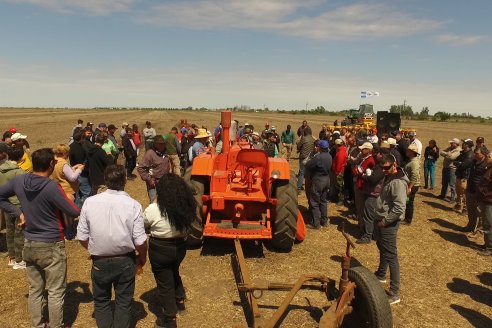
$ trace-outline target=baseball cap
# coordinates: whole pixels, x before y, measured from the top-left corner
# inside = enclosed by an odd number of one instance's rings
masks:
[[[336,130],[332,133],[335,134],[336,134],[340,135],[340,131]]]
[[[127,126],[130,125],[126,122],[125,122],[121,125],[123,126]]]
[[[408,131],[408,136],[416,136],[417,135],[416,132],[412,131],[410,131],[409,133]]]
[[[116,126],[113,124],[109,124],[108,126],[108,130],[115,129],[116,129]]]
[[[454,138],[451,140],[449,140],[449,143],[454,143],[458,145],[460,144],[460,140],[458,138]]]
[[[368,142],[364,142],[360,147],[359,145],[359,149],[368,149],[372,150],[373,149],[373,145],[372,144]]]
[[[275,131],[276,129],[276,127],[275,126],[271,126],[271,130]]]
[[[14,141],[16,141],[21,139],[25,139],[28,137],[19,133],[15,133],[11,136],[11,140]]]
[[[340,145],[343,144],[343,140],[339,138],[334,141],[334,142],[336,145]]]
[[[17,131],[15,127],[13,127],[8,130],[12,133],[16,133]]]
[[[106,128],[107,127],[106,123],[99,123],[98,127],[101,128]]]
[[[462,140],[464,144],[465,144],[469,147],[473,147],[474,146],[474,142],[471,139],[467,138],[468,139],[464,139]]]
[[[322,149],[327,150],[325,149],[329,149],[329,145],[328,141],[324,140],[319,140],[318,142],[318,146]]]
[[[397,130],[390,133],[392,134],[390,135],[395,136],[401,134],[401,132]]]

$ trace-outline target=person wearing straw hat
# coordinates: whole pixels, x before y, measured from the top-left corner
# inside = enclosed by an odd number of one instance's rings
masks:
[[[197,133],[194,138],[195,142],[189,151],[189,156],[190,162],[193,162],[193,159],[206,151],[207,147],[206,146],[206,142],[209,137],[205,128],[198,128]]]

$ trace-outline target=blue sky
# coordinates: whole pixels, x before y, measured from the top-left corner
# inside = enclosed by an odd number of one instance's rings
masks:
[[[416,110],[428,105],[431,112],[444,111],[490,116],[489,103],[492,43],[492,23],[489,16],[492,11],[492,0],[383,0],[379,1],[263,0],[0,0],[0,106],[85,107],[101,106],[186,107],[200,107],[221,108],[244,105],[259,108],[301,109],[322,106],[329,110],[348,109],[366,102],[374,104],[377,110],[387,110],[391,104],[402,104],[404,100]],[[360,98],[360,91],[378,91],[380,96],[364,100]]]

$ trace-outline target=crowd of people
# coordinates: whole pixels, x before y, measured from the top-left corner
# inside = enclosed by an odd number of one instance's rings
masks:
[[[67,265],[64,242],[76,238],[90,254],[93,263],[91,274],[95,307],[94,314],[98,327],[127,326],[130,321],[130,309],[135,286],[135,275],[147,262],[147,252],[158,289],[158,298],[161,306],[155,327],[177,327],[176,314],[185,308],[186,296],[178,269],[186,254],[186,239],[195,215],[196,203],[191,189],[181,177],[196,157],[212,148],[219,154],[222,150],[222,128],[220,124],[212,131],[194,124],[180,124],[159,135],[148,120],[141,133],[137,124],[122,123],[120,130],[113,124],[100,123],[93,130],[93,123],[79,120],[72,130],[68,142],[31,152],[27,136],[12,128],[5,132],[0,147],[0,208],[4,210],[9,265],[14,269],[26,269],[29,286],[29,311],[32,327],[43,327],[48,319],[43,317],[44,289],[48,289],[49,323],[51,327],[63,327],[63,305],[65,294]],[[463,229],[471,239],[483,236],[485,244],[478,254],[492,256],[492,159],[482,136],[475,140],[454,138],[445,149],[440,149],[434,139],[424,148],[415,131],[380,134],[374,129],[358,129],[346,126],[333,128],[323,125],[316,138],[306,120],[294,132],[290,124],[279,134],[276,127],[267,123],[258,132],[252,124],[233,121],[232,140],[248,147],[264,150],[269,157],[282,157],[289,161],[298,158],[297,188],[299,194],[305,193],[308,203],[309,214],[304,217],[309,229],[317,230],[330,225],[328,205],[330,201],[351,210],[359,228],[358,244],[371,244],[374,239],[381,256],[375,276],[385,283],[388,267],[390,272],[389,303],[394,304],[400,302],[400,272],[397,247],[397,235],[400,225],[409,225],[413,223],[415,197],[421,187],[421,172],[423,167],[424,188],[433,191],[436,187],[436,162],[442,157],[442,187],[437,197],[448,200],[452,209],[469,217]],[[150,205],[145,209],[124,190],[128,182],[137,179],[135,172],[145,183]],[[116,298],[114,310],[110,307],[112,288]]]

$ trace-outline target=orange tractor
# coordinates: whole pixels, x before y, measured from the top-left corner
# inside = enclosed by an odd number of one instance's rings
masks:
[[[204,237],[213,237],[234,239],[269,240],[275,249],[290,251],[296,239],[300,241],[304,239],[306,232],[304,222],[298,207],[296,181],[295,175],[290,169],[289,163],[284,158],[269,158],[263,150],[252,149],[249,143],[236,142],[234,128],[231,139],[231,111],[225,111],[221,113],[222,137],[223,151],[218,155],[213,149],[194,158],[192,166],[187,169],[184,177],[194,191],[197,204],[197,214],[189,240],[189,244],[201,244]]]

